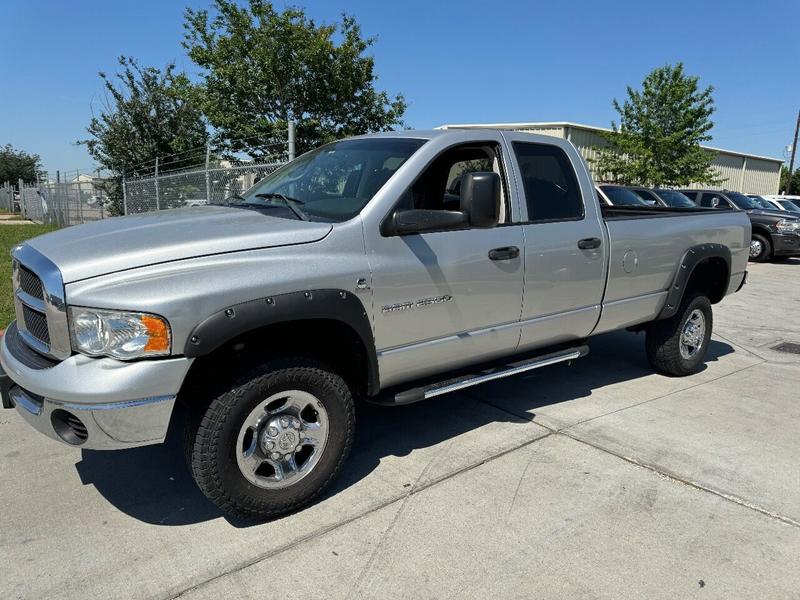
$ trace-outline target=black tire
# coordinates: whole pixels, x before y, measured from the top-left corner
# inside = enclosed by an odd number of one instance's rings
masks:
[[[713,328],[713,314],[709,299],[705,295],[696,294],[684,300],[676,315],[668,319],[653,322],[648,328],[646,334],[646,351],[649,362],[656,370],[665,374],[676,376],[686,376],[695,371],[704,361]],[[704,327],[703,338],[695,354],[687,358],[681,352],[681,336],[685,325],[696,310],[700,310],[704,319]]]
[[[192,475],[203,493],[225,513],[247,519],[266,520],[294,511],[310,503],[333,481],[341,469],[351,449],[355,425],[354,401],[349,388],[339,375],[315,361],[300,358],[270,361],[249,370],[211,401],[201,418],[190,419],[186,432],[186,452]],[[298,390],[310,393],[323,404],[329,424],[327,441],[318,461],[310,472],[292,485],[279,489],[266,489],[253,484],[243,474],[237,462],[237,438],[246,418],[262,402],[274,394],[289,390]]]
[[[754,262],[765,262],[771,259],[772,249],[770,240],[765,236],[758,233],[752,233],[752,243],[756,243],[760,244],[761,251],[756,255],[752,255],[752,246],[751,249],[751,253],[749,259]]]

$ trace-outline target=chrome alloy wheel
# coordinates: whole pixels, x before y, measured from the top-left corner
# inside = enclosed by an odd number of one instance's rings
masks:
[[[679,350],[682,357],[687,360],[692,359],[699,351],[703,344],[705,336],[705,316],[701,310],[694,309],[684,324],[681,333],[679,343]]]
[[[762,242],[756,239],[752,239],[750,244],[749,257],[752,258],[757,258],[763,251],[763,246]]]
[[[328,439],[329,427],[327,412],[318,398],[308,392],[297,390],[291,390],[274,394],[258,404],[245,420],[240,430],[236,444],[236,456],[239,469],[248,481],[261,488],[278,489],[293,485],[311,472],[319,461]]]

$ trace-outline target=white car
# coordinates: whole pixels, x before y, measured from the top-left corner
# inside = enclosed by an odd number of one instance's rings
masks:
[[[796,213],[800,213],[800,196],[794,195],[768,195],[760,197],[767,201],[779,210],[792,212]]]

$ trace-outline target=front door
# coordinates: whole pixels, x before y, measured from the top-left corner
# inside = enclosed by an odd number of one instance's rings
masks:
[[[382,387],[393,385],[447,369],[480,362],[515,351],[519,341],[519,324],[523,282],[522,227],[510,224],[509,187],[504,183],[502,225],[487,229],[469,228],[460,230],[395,236],[367,235],[367,253],[372,271],[374,324]],[[489,142],[451,147],[434,160],[401,199],[398,207],[459,210],[460,176],[468,172],[495,170],[503,174],[500,144]],[[518,256],[491,253],[493,249],[515,247],[521,251]]]

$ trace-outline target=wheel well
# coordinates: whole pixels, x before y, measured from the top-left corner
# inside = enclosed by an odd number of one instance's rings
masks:
[[[269,359],[292,356],[301,356],[315,359],[328,366],[345,379],[354,394],[362,396],[369,392],[370,368],[367,349],[357,332],[344,322],[331,319],[307,319],[272,324],[249,331],[234,338],[208,354],[196,358],[182,386],[181,396],[186,403],[197,393],[208,397],[208,390],[227,384],[244,370]]]
[[[729,281],[729,269],[728,265],[724,259],[720,257],[711,257],[703,260],[697,264],[692,272],[686,287],[685,296],[699,292],[707,296],[712,303],[718,303],[724,297]]]
[[[756,226],[755,225],[752,229],[752,234],[758,234],[764,237],[768,240],[770,240],[771,239],[769,231],[762,227]]]

